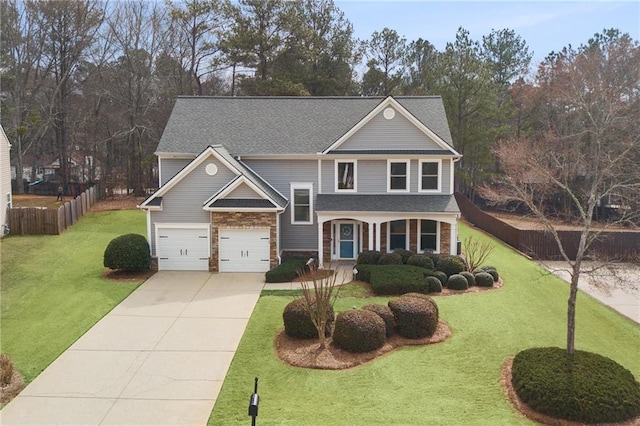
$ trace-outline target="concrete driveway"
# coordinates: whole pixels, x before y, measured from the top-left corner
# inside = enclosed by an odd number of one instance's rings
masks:
[[[202,425],[206,424],[232,359],[264,284],[264,274],[212,274],[204,272],[158,272],[109,313],[48,367],[17,397],[0,412],[0,425],[116,425]]]

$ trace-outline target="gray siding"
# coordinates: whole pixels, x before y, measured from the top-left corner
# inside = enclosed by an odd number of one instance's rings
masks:
[[[318,160],[246,160],[245,163],[287,198],[290,199],[291,187],[291,182],[300,183],[313,183],[313,192],[314,204],[318,189]],[[280,219],[281,228],[280,245],[281,250],[317,250],[318,245],[317,232],[317,226],[314,213],[314,225],[295,225],[291,223],[291,199]]]
[[[322,193],[333,193],[335,188],[335,175],[334,160],[323,160],[321,165]]]
[[[187,159],[160,159],[161,165],[160,170],[161,174],[160,179],[160,185],[163,185],[179,172],[187,165],[193,160]]]
[[[151,237],[152,253],[156,255],[155,244],[155,223],[210,223],[210,213],[203,210],[203,203],[232,180],[236,176],[227,167],[214,158],[210,158],[198,166],[167,192],[163,195],[162,204],[163,211],[151,211]],[[210,177],[205,171],[206,165],[213,162],[218,166],[218,173]]]
[[[385,119],[382,112],[374,117],[352,136],[338,147],[337,151],[344,150],[358,150],[393,149],[400,150],[405,149],[433,150],[443,149],[397,111],[394,118],[390,120]]]
[[[451,187],[451,175],[453,172],[453,166],[452,168],[453,162],[449,159],[442,159],[442,184],[441,186],[443,194],[452,194],[453,190]]]
[[[225,198],[230,199],[260,199],[262,198],[252,189],[247,185],[243,183],[226,196]]]

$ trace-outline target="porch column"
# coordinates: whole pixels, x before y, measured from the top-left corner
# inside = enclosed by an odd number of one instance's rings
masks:
[[[373,250],[374,224],[373,222],[369,222],[368,225],[368,248],[369,250]]]
[[[318,267],[321,268],[323,267],[323,223],[319,217],[318,218],[317,220],[318,224]]]
[[[450,244],[450,254],[453,255],[457,254],[457,221],[454,221],[450,223],[451,227]]]
[[[375,222],[376,226],[375,225],[376,235],[376,241],[375,246],[376,244],[376,250],[379,251],[381,250],[381,222]]]

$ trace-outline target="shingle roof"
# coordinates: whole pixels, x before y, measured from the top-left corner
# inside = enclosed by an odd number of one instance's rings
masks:
[[[212,203],[206,207],[213,208],[254,208],[258,209],[271,208],[276,208],[276,206],[268,200],[264,199],[219,199]]]
[[[460,211],[453,195],[429,195],[407,194],[384,194],[380,195],[374,194],[318,194],[315,207],[315,210],[319,212],[334,212],[352,211],[365,212],[393,212],[416,213],[423,212],[427,213],[434,212],[459,213]]]
[[[208,145],[223,144],[232,155],[315,154],[330,146],[360,121],[386,98],[379,97],[178,97],[156,151],[162,153],[198,154]],[[396,97],[395,99],[421,122],[451,146],[452,141],[441,97]]]

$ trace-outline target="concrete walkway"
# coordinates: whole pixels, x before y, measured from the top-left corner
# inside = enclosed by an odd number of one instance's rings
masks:
[[[158,272],[109,313],[48,367],[17,397],[0,412],[0,425],[166,425],[203,425],[207,422],[235,352],[264,284],[264,274],[212,274],[204,272]]]
[[[616,264],[616,276],[605,269],[600,270],[591,277],[581,274],[578,288],[587,294],[604,304],[612,308],[636,322],[640,324],[640,291],[629,288],[631,286],[637,286],[640,281],[640,267],[630,264]],[[570,281],[570,275],[565,262],[556,262],[546,261],[540,265],[569,283]],[[583,270],[593,269],[595,265],[590,262],[584,262]],[[627,284],[626,289],[624,283],[620,286],[621,279],[626,280]],[[588,283],[590,279],[595,282],[592,284]]]

